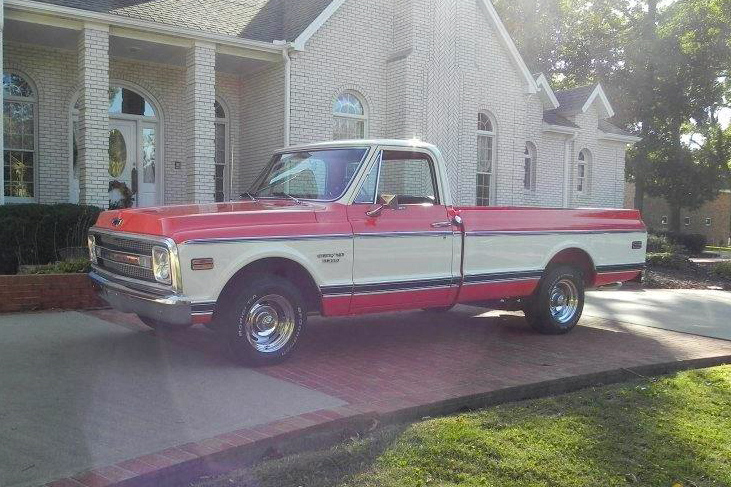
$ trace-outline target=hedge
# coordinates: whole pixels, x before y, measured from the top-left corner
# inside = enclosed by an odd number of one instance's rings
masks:
[[[86,247],[88,229],[95,223],[101,210],[95,207],[69,204],[50,205],[30,204],[0,206],[0,274],[16,274],[20,265],[43,265],[52,263],[63,259],[65,249],[82,247]]]
[[[664,232],[659,235],[665,236],[671,243],[684,247],[688,252],[694,255],[700,254],[704,251],[707,244],[707,238],[701,234],[688,234],[669,232]]]

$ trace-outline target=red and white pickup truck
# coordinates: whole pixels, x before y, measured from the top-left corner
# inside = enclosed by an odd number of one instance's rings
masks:
[[[237,358],[252,364],[269,364],[292,354],[310,313],[329,317],[417,309],[444,311],[461,302],[524,311],[528,321],[539,333],[564,334],[576,325],[582,313],[585,289],[639,278],[644,267],[647,231],[636,210],[504,208],[454,207],[444,160],[436,146],[415,142],[380,140],[338,142],[290,148],[276,153],[243,202],[108,211],[102,214],[88,237],[95,281],[102,297],[118,310],[136,313],[145,323],[156,328],[183,327],[202,322],[222,333]]]

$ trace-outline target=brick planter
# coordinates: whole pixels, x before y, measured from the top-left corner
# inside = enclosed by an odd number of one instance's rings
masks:
[[[88,309],[104,307],[105,303],[96,296],[89,278],[86,274],[58,274],[54,275],[12,275],[0,276],[0,313],[61,309],[67,310]]]

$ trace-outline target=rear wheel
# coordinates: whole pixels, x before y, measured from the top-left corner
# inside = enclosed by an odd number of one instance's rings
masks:
[[[230,295],[230,302],[221,303],[221,315],[217,327],[224,337],[234,358],[246,364],[258,366],[275,364],[284,361],[294,350],[306,323],[307,315],[303,297],[297,288],[288,280],[272,275],[259,274],[249,276],[242,288]]]
[[[581,317],[583,311],[585,294],[583,277],[580,271],[570,266],[560,266],[550,269],[541,281],[537,293],[526,305],[524,309],[526,319],[531,326],[540,333],[554,335],[565,334],[571,331],[576,325]]]

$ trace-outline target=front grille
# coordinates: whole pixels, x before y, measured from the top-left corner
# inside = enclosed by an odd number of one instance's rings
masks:
[[[112,273],[135,279],[153,282],[156,281],[152,270],[132,265],[124,264],[99,258],[98,261],[100,267]]]
[[[133,240],[125,238],[120,238],[102,234],[96,234],[97,245],[107,249],[132,253],[140,255],[152,256],[152,247],[156,245],[151,242],[138,240]]]
[[[96,264],[102,269],[112,274],[124,277],[153,283],[157,282],[154,276],[153,270],[148,267],[142,265],[135,265],[128,263],[119,262],[120,258],[111,259],[106,257],[113,257],[115,252],[133,256],[139,256],[144,257],[143,261],[149,266],[151,262],[152,248],[157,245],[162,245],[149,241],[124,237],[120,237],[99,233],[92,233],[95,237],[98,250]]]

